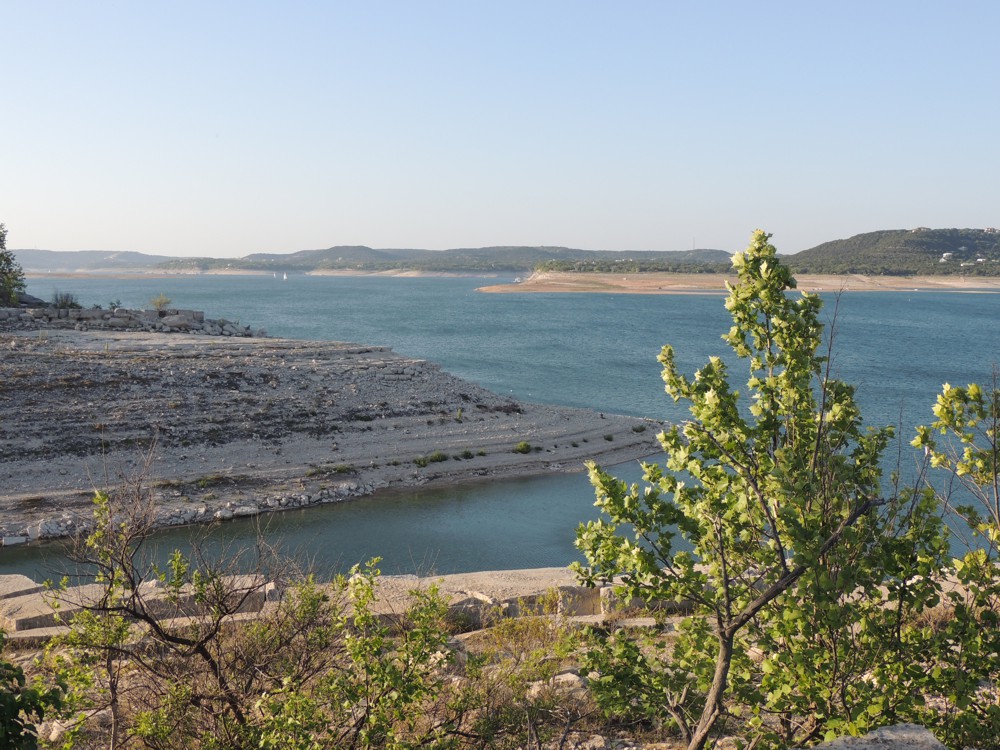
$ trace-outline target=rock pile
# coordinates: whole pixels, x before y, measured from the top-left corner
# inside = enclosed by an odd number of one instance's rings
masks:
[[[136,310],[117,308],[113,310],[45,307],[0,308],[0,330],[33,329],[61,329],[70,328],[81,331],[96,330],[123,330],[168,333],[186,333],[218,336],[241,337],[264,337],[267,333],[261,329],[254,331],[250,327],[224,319],[206,319],[202,311],[178,309],[150,310]]]

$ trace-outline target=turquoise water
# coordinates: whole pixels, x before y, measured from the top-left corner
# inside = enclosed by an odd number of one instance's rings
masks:
[[[84,279],[28,280],[28,292],[49,299],[55,289],[73,293],[86,305],[118,299],[128,307],[143,307],[155,294],[166,293],[177,307],[203,309],[209,317],[225,317],[265,329],[274,336],[384,344],[403,354],[434,360],[454,374],[522,399],[675,420],[686,415],[663,394],[656,355],[665,342],[674,345],[681,368],[691,373],[713,355],[726,353],[719,336],[730,326],[721,295],[482,294],[475,288],[498,280],[471,278],[293,277],[287,279],[204,276],[138,280]],[[372,555],[382,555],[384,572],[456,571],[566,564],[574,558],[573,531],[579,521],[594,516],[591,491],[582,473],[389,495],[357,503],[268,516],[268,536],[314,560],[322,570],[339,569]],[[986,380],[1000,353],[1000,295],[916,292],[842,294],[836,311],[833,374],[858,386],[858,397],[869,424],[902,424],[904,469],[914,462],[907,443],[914,424],[931,421],[930,407],[942,384]],[[44,567],[39,550],[8,550],[0,553],[0,573],[16,569],[38,575]],[[219,532],[240,542],[253,526],[243,522],[226,524]],[[174,544],[190,532],[173,530],[163,543]],[[826,316],[833,319],[835,298],[828,294]],[[638,473],[634,465],[620,469],[634,478]]]

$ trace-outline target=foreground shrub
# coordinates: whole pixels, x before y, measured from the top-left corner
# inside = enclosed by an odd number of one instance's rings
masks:
[[[671,346],[660,354],[667,394],[688,405],[692,419],[660,434],[666,465],[644,464],[644,487],[619,481],[591,463],[590,472],[602,518],[579,527],[577,541],[589,564],[576,567],[583,583],[618,580],[620,597],[651,602],[689,602],[694,611],[669,647],[650,651],[623,635],[598,639],[588,660],[603,675],[595,694],[606,712],[671,723],[691,750],[704,748],[721,720],[738,721],[753,743],[766,747],[807,744],[831,735],[859,733],[892,722],[922,700],[913,688],[920,675],[915,641],[898,625],[937,599],[936,585],[931,576],[946,550],[933,498],[924,493],[883,493],[880,486],[882,454],[892,434],[891,428],[865,429],[850,386],[830,378],[822,349],[821,300],[814,295],[791,296],[795,283],[763,232],[756,232],[748,249],[732,258],[738,278],[725,303],[734,324],[723,337],[750,372],[743,394],[731,389],[728,363],[715,356],[690,379],[679,372]]]
[[[82,574],[95,579],[98,589],[73,602],[78,590],[64,584],[53,592],[55,606],[80,605],[79,611],[63,616],[70,633],[50,643],[45,666],[71,688],[63,714],[70,729],[63,742],[76,747],[117,747],[130,738],[156,750],[312,747],[400,747],[443,742],[456,726],[455,714],[437,703],[449,657],[444,605],[434,590],[413,592],[412,605],[397,618],[387,619],[374,611],[377,570],[374,562],[326,585],[295,575],[260,542],[252,555],[204,555],[197,544],[189,557],[175,551],[164,569],[150,555],[156,505],[139,477],[110,492],[96,493],[93,530],[76,540],[71,553]],[[280,601],[247,619],[238,615],[266,594],[269,580],[286,588]],[[97,711],[110,719],[102,728],[86,720]]]

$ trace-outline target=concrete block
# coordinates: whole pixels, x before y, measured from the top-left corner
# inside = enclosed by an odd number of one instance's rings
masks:
[[[24,595],[38,593],[43,587],[24,575],[16,574],[0,576],[0,600],[2,600]]]

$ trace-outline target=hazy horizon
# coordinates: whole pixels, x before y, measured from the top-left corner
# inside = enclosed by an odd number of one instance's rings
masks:
[[[562,246],[589,250],[672,251],[709,248],[738,251],[758,226],[773,233],[777,249],[788,255],[831,240],[882,229],[998,226],[993,182],[1000,160],[993,131],[1000,109],[994,90],[1000,55],[993,36],[1000,25],[1000,5],[983,1],[947,6],[901,2],[820,5],[789,2],[695,4],[640,2],[616,6],[589,0],[499,4],[374,2],[108,4],[63,2],[5,4],[4,178],[0,183],[0,214],[11,248],[231,257],[348,245],[436,250],[493,246]]]

